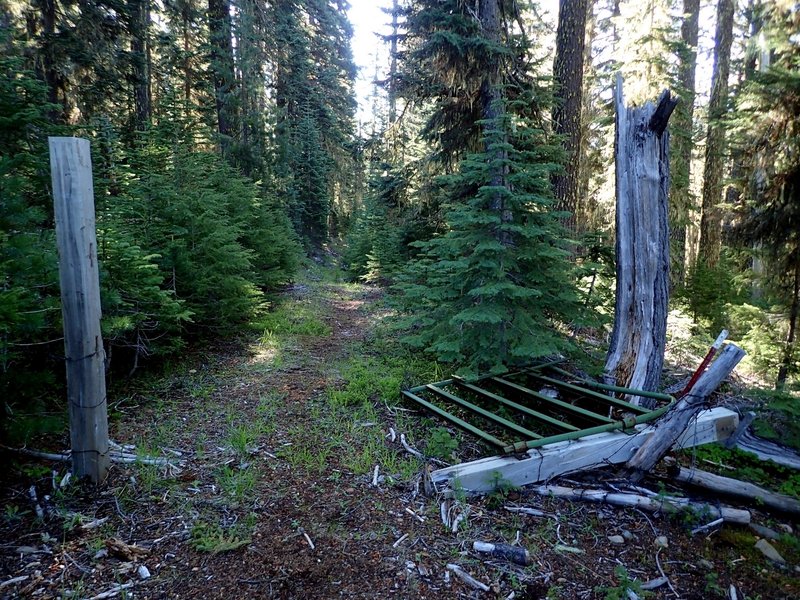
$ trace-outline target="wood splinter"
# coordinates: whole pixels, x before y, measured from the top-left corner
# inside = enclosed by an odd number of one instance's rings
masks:
[[[466,584],[475,589],[486,592],[490,591],[490,587],[487,585],[477,580],[471,576],[459,566],[455,564],[449,563],[447,565],[447,569],[452,572],[461,580]]]

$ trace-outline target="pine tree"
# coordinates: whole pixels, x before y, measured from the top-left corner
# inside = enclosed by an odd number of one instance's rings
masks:
[[[557,164],[558,149],[545,142],[543,133],[507,114],[486,127],[487,152],[471,155],[463,161],[457,174],[445,177],[452,202],[448,216],[449,231],[427,242],[418,243],[419,257],[410,267],[402,291],[403,308],[412,315],[406,322],[413,325],[410,343],[427,350],[443,361],[457,363],[462,375],[504,371],[511,367],[554,352],[563,346],[552,325],[560,319],[570,318],[575,305],[565,251],[558,241],[563,232],[551,209],[552,199],[549,178]],[[496,209],[497,195],[502,195],[505,210],[514,215],[513,221]],[[506,185],[498,186],[494,176],[499,167],[505,172]]]
[[[446,232],[418,245],[420,255],[411,265],[400,289],[402,306],[414,327],[408,341],[434,354],[438,359],[459,364],[461,374],[473,375],[485,371],[497,372],[555,350],[558,338],[552,331],[553,320],[564,316],[571,308],[568,269],[556,217],[548,209],[552,201],[549,179],[557,165],[558,151],[535,124],[542,105],[534,104],[533,97],[542,97],[525,70],[525,39],[510,33],[515,10],[496,0],[482,0],[474,13],[459,2],[424,2],[416,4],[408,16],[409,61],[402,70],[403,93],[409,98],[416,94],[435,103],[422,134],[437,142],[435,156],[445,165],[456,167],[442,181],[448,205]]]
[[[735,0],[718,0],[717,23],[715,39],[714,66],[711,95],[709,102],[702,199],[702,211],[698,260],[708,267],[713,267],[718,263],[721,244],[721,218],[718,206],[722,202],[723,192],[722,182],[724,161],[726,150],[725,130],[722,120],[726,114],[728,106],[728,81],[730,70],[730,57],[733,34],[733,26],[735,7]]]
[[[554,178],[554,188],[558,209],[570,213],[565,222],[569,231],[578,232],[577,212],[581,162],[579,154],[582,144],[582,124],[584,59],[587,14],[592,4],[587,0],[561,0],[559,4],[559,15],[554,66],[555,106],[553,112],[554,129],[556,133],[564,136],[564,146],[567,153],[567,159],[564,172],[556,174]]]
[[[55,378],[48,361],[51,355],[61,352],[60,313],[57,261],[52,210],[44,193],[47,175],[46,135],[50,130],[49,119],[59,108],[48,102],[48,88],[30,71],[26,70],[17,52],[18,46],[0,32],[0,156],[0,279],[3,283],[0,287],[0,386],[4,391],[0,413],[0,425],[18,407],[31,410],[33,406],[27,406],[45,393]]]
[[[796,346],[798,320],[800,316],[800,131],[800,50],[788,37],[800,24],[797,12],[775,5],[764,8],[765,29],[773,49],[772,67],[762,73],[754,73],[738,99],[734,135],[737,150],[749,168],[750,178],[743,187],[749,210],[742,227],[746,240],[759,245],[768,268],[769,282],[785,312],[787,320],[786,335],[775,386],[782,390],[788,378],[800,372],[800,362]]]

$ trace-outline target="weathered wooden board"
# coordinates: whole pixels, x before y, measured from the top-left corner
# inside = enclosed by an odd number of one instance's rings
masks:
[[[63,137],[49,137],[49,144],[56,234],[58,249],[70,423],[73,470],[78,477],[88,476],[95,483],[102,482],[106,476],[109,464],[109,450],[104,359],[105,355],[100,327],[101,312],[90,144],[86,139]]]
[[[437,470],[430,475],[434,483],[459,487],[469,492],[480,493],[492,491],[499,481],[516,486],[520,486],[545,481],[557,476],[598,466],[626,463],[655,431],[654,426],[638,426],[635,433],[618,432],[597,434],[576,440],[549,445],[530,450],[521,456],[492,457]],[[722,407],[701,412],[695,420],[678,440],[674,447],[684,448],[724,440],[734,432],[738,424],[738,414]]]

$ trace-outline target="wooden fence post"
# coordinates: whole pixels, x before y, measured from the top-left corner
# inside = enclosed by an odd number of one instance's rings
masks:
[[[74,474],[79,477],[87,476],[97,484],[105,479],[109,464],[109,450],[104,355],[100,326],[101,314],[91,159],[89,140],[67,137],[49,137],[49,144],[58,251],[67,376],[72,461]]]

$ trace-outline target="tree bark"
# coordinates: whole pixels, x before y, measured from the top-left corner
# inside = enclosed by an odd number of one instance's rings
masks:
[[[151,101],[151,89],[149,55],[149,38],[150,0],[131,0],[130,14],[131,22],[130,32],[131,38],[131,50],[133,57],[134,102],[135,110],[134,118],[136,130],[143,131],[150,121],[152,112]]]
[[[579,201],[578,190],[580,179],[580,155],[582,131],[581,124],[585,43],[588,0],[560,0],[554,67],[555,107],[553,111],[553,119],[555,132],[563,137],[567,158],[563,173],[553,175],[554,192],[556,201],[556,210],[570,212],[569,216],[563,220],[567,228],[574,233],[578,230],[577,210]]]
[[[673,288],[683,284],[685,277],[686,255],[686,234],[694,201],[691,191],[691,165],[692,161],[694,104],[696,92],[695,84],[699,30],[699,0],[683,0],[683,19],[681,27],[681,40],[683,44],[679,60],[679,77],[682,101],[676,112],[675,118],[673,163],[671,169],[673,176],[670,197],[670,230],[671,280]]]
[[[616,157],[616,231],[617,281],[614,324],[605,369],[609,380],[621,386],[651,391],[656,389],[660,381],[666,337],[667,308],[669,296],[669,248],[667,214],[667,197],[669,186],[669,135],[666,129],[669,118],[677,103],[666,90],[656,106],[649,102],[640,108],[626,108],[622,91],[622,80],[619,76],[615,98],[617,119],[615,147]],[[649,404],[644,398],[632,398],[635,403]]]
[[[672,446],[701,410],[707,398],[728,376],[746,354],[742,349],[733,344],[728,344],[688,393],[657,422],[655,434],[643,444],[625,466],[631,479],[637,481],[650,471]]]
[[[800,312],[800,261],[796,261],[794,273],[793,294],[790,311],[789,328],[782,363],[779,370],[775,386],[777,390],[784,390],[789,371],[794,361],[794,349],[798,317]]]
[[[208,17],[211,49],[210,56],[210,69],[212,74],[220,142],[223,154],[227,155],[231,140],[235,132],[235,90],[236,84],[234,66],[234,58],[232,44],[232,26],[229,0],[208,0]]]
[[[728,97],[728,85],[735,4],[735,0],[719,0],[715,41],[714,66],[708,112],[709,112],[705,156],[704,178],[702,193],[702,209],[698,261],[710,267],[715,267],[719,259],[721,243],[721,217],[719,207],[723,192],[722,179],[725,156],[725,130],[721,120],[726,113]]]
[[[64,91],[65,82],[57,67],[56,46],[57,0],[39,0],[34,4],[40,9],[42,29],[41,36],[42,40],[41,55],[41,75],[47,86],[48,101],[53,107],[49,109],[49,119],[55,123],[63,123],[67,121],[67,106]],[[55,108],[58,104],[61,108]]]
[[[504,128],[504,109],[502,93],[499,83],[500,77],[500,67],[499,63],[487,65],[486,74],[482,81],[480,93],[482,116],[487,124],[483,126],[486,141],[484,149],[493,165],[491,173],[491,186],[496,189],[507,186],[507,168],[505,164],[508,152],[498,145],[496,139],[492,140],[488,132],[493,129],[498,131]],[[492,43],[499,44],[501,35],[501,18],[498,0],[481,0],[479,16],[484,37]],[[500,214],[500,223],[496,235],[498,241],[505,246],[510,246],[514,243],[510,234],[503,225],[512,221],[513,217],[504,200],[504,195],[498,191],[492,199],[491,209]]]

